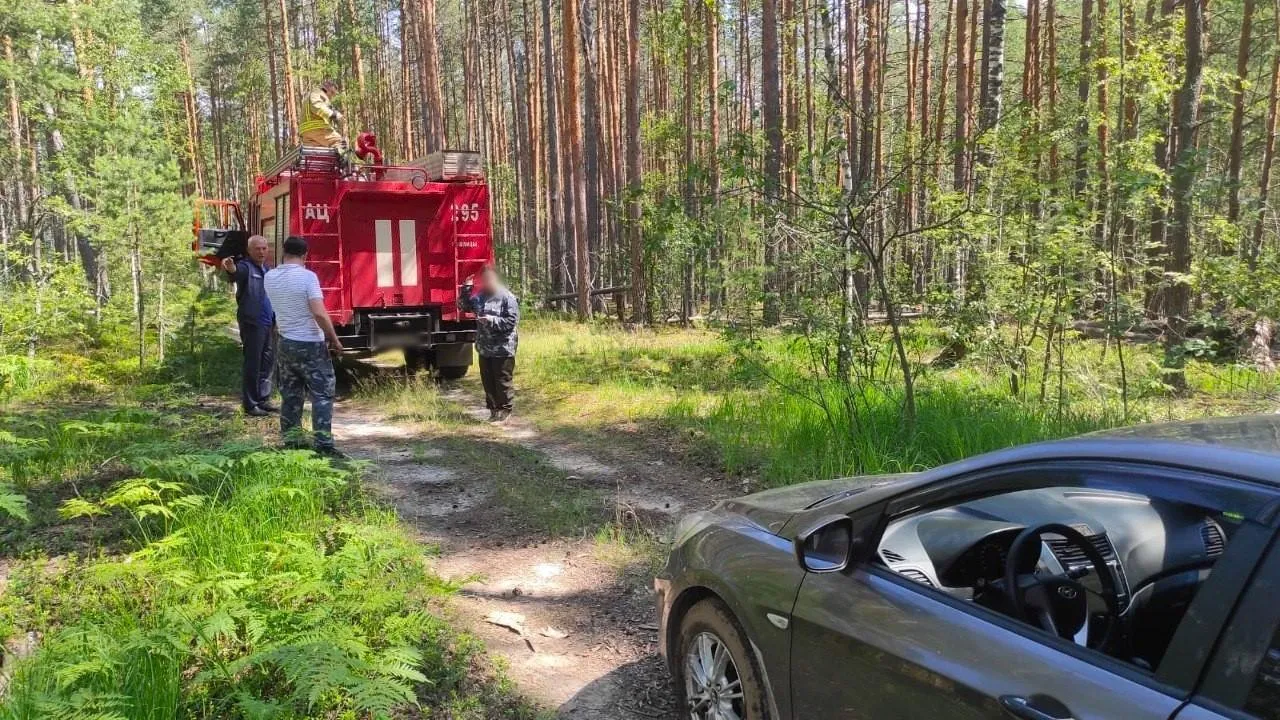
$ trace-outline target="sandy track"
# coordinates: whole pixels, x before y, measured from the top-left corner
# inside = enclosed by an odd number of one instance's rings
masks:
[[[371,488],[391,504],[424,544],[440,548],[435,567],[442,576],[464,585],[453,603],[459,620],[483,641],[524,695],[566,718],[628,720],[676,718],[665,669],[657,654],[651,571],[643,562],[624,563],[604,556],[593,537],[567,537],[529,528],[519,509],[504,506],[494,467],[502,463],[505,483],[521,482],[509,473],[529,471],[589,501],[594,511],[650,528],[665,528],[683,512],[707,506],[729,489],[673,457],[655,457],[652,450],[575,443],[547,435],[517,416],[500,428],[485,424],[474,395],[456,388],[447,395],[476,418],[476,424],[446,437],[424,435],[410,426],[388,421],[373,408],[344,404],[336,413],[334,430],[341,446],[355,457],[372,462]]]

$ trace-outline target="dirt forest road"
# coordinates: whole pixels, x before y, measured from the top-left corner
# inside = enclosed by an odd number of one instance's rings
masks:
[[[460,429],[448,435],[426,434],[366,403],[343,403],[335,414],[334,431],[342,448],[373,465],[368,482],[376,494],[390,502],[425,545],[438,546],[440,554],[434,563],[439,575],[463,585],[451,608],[464,627],[482,639],[521,694],[564,717],[600,720],[642,720],[676,718],[667,674],[657,653],[657,630],[652,591],[652,556],[582,531],[594,518],[610,528],[643,528],[664,534],[682,513],[705,507],[735,490],[700,469],[684,466],[658,443],[609,443],[542,431],[517,415],[502,426],[490,426],[477,393],[465,386],[446,390],[446,398],[458,414]]]

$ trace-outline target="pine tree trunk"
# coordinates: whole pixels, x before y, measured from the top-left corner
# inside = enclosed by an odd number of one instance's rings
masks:
[[[685,215],[690,228],[697,227],[698,211],[695,186],[694,129],[694,96],[697,92],[694,79],[694,62],[695,52],[693,36],[694,19],[693,12],[695,0],[684,0],[683,7],[684,84],[682,101],[683,115],[683,151],[681,181]],[[681,307],[680,316],[682,324],[688,325],[694,313],[693,302],[694,247],[692,241],[681,257]]]
[[[298,128],[297,101],[298,91],[294,80],[292,44],[290,39],[292,34],[286,0],[279,0],[280,18],[280,41],[283,54],[283,67],[284,87],[282,93],[282,98],[285,109],[285,120],[288,126],[285,136],[289,139],[288,145],[294,145],[299,141],[298,134]]]
[[[439,26],[436,16],[436,0],[422,0],[422,21],[420,29],[421,36],[422,90],[425,102],[426,139],[429,151],[444,150],[447,146],[447,131],[441,82],[440,59],[436,36]]]
[[[774,216],[778,211],[783,145],[782,128],[781,87],[779,61],[777,0],[762,0],[761,35],[762,120],[765,134],[763,184],[765,204],[764,260],[765,268],[763,322],[768,326],[777,325],[780,320],[779,254],[774,231],[776,220]]]
[[[1081,7],[1081,18],[1079,66],[1080,70],[1077,86],[1077,95],[1079,106],[1076,128],[1076,145],[1074,171],[1073,192],[1078,195],[1084,191],[1088,179],[1086,159],[1088,148],[1088,136],[1089,118],[1088,105],[1092,76],[1088,69],[1092,62],[1093,0],[1083,0]]]
[[[144,367],[145,359],[145,325],[143,283],[143,270],[140,231],[131,224],[130,233],[132,237],[132,244],[130,252],[131,284],[133,295],[133,304],[136,328],[136,345],[139,371]],[[131,213],[136,211],[131,207]]]
[[[981,84],[981,95],[979,129],[980,134],[990,133],[997,129],[1002,110],[1002,99],[1004,75],[1005,35],[1006,4],[1004,0],[987,0],[987,18],[984,24],[983,69]],[[989,166],[991,162],[991,146],[994,142],[994,138],[983,138],[983,145],[978,154],[980,165]]]
[[[186,149],[186,164],[189,168],[191,184],[189,191],[197,197],[204,197],[204,185],[200,152],[201,145],[200,132],[200,117],[196,103],[195,85],[189,46],[185,36],[179,42],[180,57],[185,71],[187,89],[183,96],[184,114],[187,128]]]
[[[1185,74],[1179,93],[1176,119],[1178,152],[1172,175],[1171,192],[1173,202],[1172,223],[1168,232],[1169,255],[1166,270],[1174,278],[1167,290],[1166,310],[1168,321],[1165,344],[1168,383],[1178,390],[1184,390],[1186,386],[1181,349],[1190,310],[1190,285],[1186,278],[1191,268],[1191,226],[1193,215],[1193,192],[1199,164],[1197,156],[1197,130],[1204,69],[1205,29],[1205,0],[1186,0],[1184,27]]]
[[[1047,107],[1047,124],[1056,127],[1057,119],[1058,82],[1057,73],[1057,23],[1056,0],[1046,0],[1044,23],[1046,28],[1046,51],[1047,65],[1046,72],[1048,96]],[[1049,153],[1049,177],[1051,185],[1056,185],[1059,174],[1059,148],[1056,138],[1050,142]]]
[[[599,167],[601,140],[601,102],[599,94],[598,31],[591,5],[591,0],[582,0],[580,26],[584,64],[583,85],[585,106],[584,111],[584,128],[582,140],[582,174],[584,227],[581,256],[590,259],[601,257],[600,248],[601,228],[600,204],[601,180]],[[592,288],[592,265],[588,263],[587,290]],[[593,268],[598,275],[600,268]]]
[[[1269,199],[1276,146],[1277,115],[1280,102],[1280,0],[1275,1],[1275,34],[1271,67],[1271,79],[1269,92],[1263,156],[1259,184],[1258,203],[1251,241],[1246,254],[1250,270],[1255,268],[1262,244],[1264,223],[1269,209]]]
[[[10,147],[15,177],[11,179],[15,202],[15,224],[19,231],[29,228],[31,219],[28,214],[26,202],[27,180],[23,172],[23,162],[22,123],[20,109],[20,101],[14,72],[6,73],[6,86]],[[5,61],[12,68],[16,67],[12,38],[8,35],[3,35],[3,42]],[[8,274],[8,247],[3,258],[6,278]]]
[[[968,66],[968,32],[969,0],[957,0],[955,16],[956,40],[955,120],[953,138],[954,148],[953,189],[958,192],[967,192],[967,172],[966,157],[968,138],[969,73]]]
[[[1228,153],[1228,223],[1233,225],[1239,220],[1244,117],[1245,113],[1245,89],[1248,79],[1248,67],[1251,39],[1251,29],[1255,7],[1255,0],[1243,0],[1241,27],[1237,56],[1236,74],[1232,84],[1233,106],[1230,141]]]
[[[580,320],[585,320],[591,316],[590,293],[591,288],[590,273],[591,263],[586,234],[586,185],[583,166],[584,159],[581,123],[581,108],[578,90],[578,52],[575,29],[578,25],[578,3],[583,0],[563,0],[562,15],[564,69],[565,109],[564,116],[567,133],[568,161],[568,177],[571,181],[573,198],[572,209],[575,256],[575,275],[577,298],[577,312]]]
[[[565,226],[563,199],[560,192],[559,159],[560,149],[559,145],[555,69],[551,27],[551,0],[542,0],[542,43],[543,61],[541,70],[544,80],[543,104],[546,112],[545,125],[547,164],[548,215],[550,228],[549,251],[549,266],[553,293],[563,292],[567,281],[567,265],[562,230]]]
[[[354,32],[361,27],[361,23],[354,0],[346,0],[346,9],[352,32],[351,53],[352,70],[356,80],[355,116],[359,127],[364,130],[371,123],[366,110],[367,100],[365,74],[364,75],[362,47]]]
[[[639,324],[648,320],[648,304],[644,271],[644,258],[641,222],[642,182],[640,144],[639,46],[640,0],[627,0],[626,123],[626,159],[628,182],[628,232],[631,270],[630,274],[633,320]]]
[[[1163,285],[1163,275],[1161,271],[1167,260],[1165,253],[1167,247],[1168,213],[1166,205],[1169,189],[1166,184],[1160,188],[1162,202],[1152,202],[1150,211],[1147,247],[1146,269],[1144,275],[1146,315],[1153,320],[1163,314],[1166,295]],[[1159,129],[1160,134],[1152,145],[1154,165],[1163,173],[1167,174],[1172,164],[1176,147],[1176,115],[1178,111],[1178,95],[1176,91],[1163,114]],[[1161,15],[1164,19],[1172,13],[1175,0],[1161,0]],[[1169,72],[1175,71],[1170,62]]]
[[[411,14],[409,10],[409,0],[399,0],[400,29],[400,93],[399,102],[401,130],[401,140],[405,159],[414,159],[418,154],[418,148],[415,142],[412,127],[412,80],[410,72],[410,59],[409,50],[412,38]]]
[[[1110,192],[1108,106],[1108,87],[1107,8],[1107,0],[1096,0],[1097,14],[1097,33],[1096,96],[1097,125],[1096,129],[1098,190],[1095,203],[1096,209],[1096,218],[1094,228],[1094,246],[1099,249],[1105,249],[1106,224],[1109,212]]]
[[[708,84],[708,148],[707,155],[708,193],[713,208],[719,205],[721,186],[719,163],[720,137],[719,24],[721,11],[718,0],[706,0],[705,15],[705,41]],[[708,266],[710,306],[713,312],[719,310],[723,299],[723,283],[720,265],[720,255],[723,239],[719,217],[713,214],[713,236],[710,242]]]
[[[513,43],[513,86],[510,94],[515,128],[515,146],[516,170],[519,181],[517,204],[520,217],[519,224],[523,234],[524,260],[521,264],[521,286],[527,289],[530,277],[536,273],[537,248],[533,217],[536,213],[534,175],[535,155],[532,148],[528,95],[529,84],[525,43],[521,40]]]
[[[941,172],[945,122],[947,103],[948,77],[950,68],[951,54],[952,23],[957,11],[955,6],[956,0],[947,0],[947,13],[942,36],[943,42],[938,78],[938,94],[934,115],[931,159],[938,168],[935,176],[941,186],[941,180],[939,176]]]

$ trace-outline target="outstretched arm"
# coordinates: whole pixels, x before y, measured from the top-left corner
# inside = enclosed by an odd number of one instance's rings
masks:
[[[473,294],[472,286],[465,284],[458,288],[457,304],[460,311],[466,311],[479,314],[483,311],[483,303],[479,297]]]
[[[223,259],[221,266],[224,272],[228,275],[228,279],[238,284],[244,283],[247,279],[248,274],[247,269],[238,262],[236,258],[232,257],[228,257]]]

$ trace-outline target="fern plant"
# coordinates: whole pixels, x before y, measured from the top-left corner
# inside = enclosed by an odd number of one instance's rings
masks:
[[[29,520],[28,507],[28,500],[25,495],[19,494],[11,484],[0,483],[0,516],[6,515],[25,522]]]

